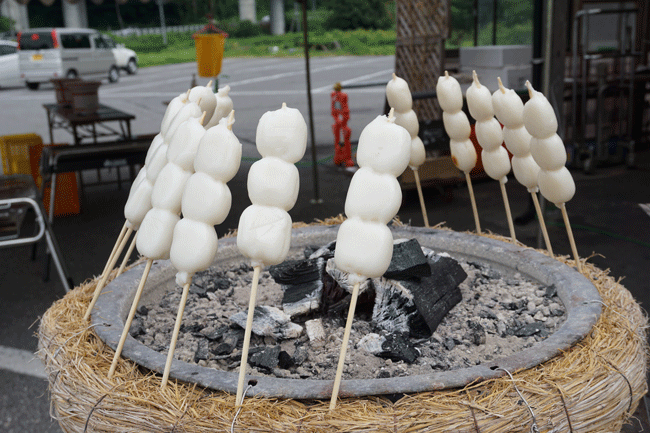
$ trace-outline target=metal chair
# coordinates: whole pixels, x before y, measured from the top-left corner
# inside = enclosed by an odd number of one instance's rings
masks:
[[[13,175],[0,176],[0,248],[13,247],[28,244],[36,244],[44,237],[47,245],[47,253],[51,255],[57,271],[67,293],[74,285],[68,272],[59,247],[44,210],[38,189],[30,175],[17,174]],[[36,234],[29,236],[22,236],[20,230],[25,218],[25,214],[30,207],[34,210],[37,229]]]

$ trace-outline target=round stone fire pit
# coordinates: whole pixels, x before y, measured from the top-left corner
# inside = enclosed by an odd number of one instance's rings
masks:
[[[419,393],[466,386],[471,383],[503,376],[507,372],[513,372],[537,366],[565,351],[588,334],[601,314],[602,301],[597,289],[591,281],[571,267],[532,249],[485,237],[444,230],[436,230],[407,227],[392,227],[394,238],[414,238],[424,247],[468,260],[485,263],[507,275],[519,274],[545,285],[554,285],[566,310],[567,320],[549,337],[520,352],[471,367],[420,375],[379,379],[343,380],[340,392],[341,397],[358,397],[375,395]],[[112,348],[116,347],[144,267],[140,264],[111,282],[100,297],[92,317],[94,328],[101,339]],[[297,399],[327,399],[331,396],[332,380],[286,379],[257,376],[249,376],[255,383],[248,392],[248,396]],[[170,376],[179,380],[215,390],[236,393],[238,374],[174,360]],[[176,272],[168,261],[154,262],[140,305],[169,291],[178,290],[174,277]],[[325,245],[336,238],[338,226],[313,226],[293,230],[290,256],[300,254],[306,246]],[[123,350],[123,356],[148,369],[162,373],[167,353],[159,353],[145,346],[129,336]],[[236,238],[221,239],[215,265],[227,268],[230,263],[239,264],[242,259],[236,246]]]

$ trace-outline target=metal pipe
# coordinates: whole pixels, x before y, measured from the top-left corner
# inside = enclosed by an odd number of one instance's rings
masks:
[[[323,202],[319,195],[319,184],[317,160],[316,146],[313,114],[311,88],[309,56],[308,30],[307,25],[307,11],[306,4],[307,0],[301,0],[302,14],[302,21],[305,57],[306,75],[307,92],[309,116],[309,122],[311,142],[312,166],[313,179],[314,197],[311,202],[315,204]]]

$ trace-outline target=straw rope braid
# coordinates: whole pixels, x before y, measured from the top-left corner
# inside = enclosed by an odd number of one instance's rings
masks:
[[[108,381],[105,374],[112,359],[113,352],[82,319],[97,280],[88,280],[59,300],[44,314],[39,327],[39,355],[49,379],[50,409],[64,431],[81,433],[92,410],[92,429],[109,433],[141,433],[169,431],[176,421],[179,430],[195,433],[206,433],[218,430],[227,431],[235,416],[234,396],[224,392],[207,390],[181,382],[170,382],[166,392],[160,393],[160,375],[145,370],[129,360],[121,360],[114,378]],[[597,287],[603,299],[603,311],[596,325],[582,341],[546,362],[530,369],[516,372],[513,376],[534,407],[538,418],[553,425],[553,431],[600,433],[604,431],[619,431],[647,390],[646,371],[648,344],[645,338],[648,320],[640,306],[618,280],[585,261],[583,272]],[[421,431],[450,431],[486,433],[523,432],[520,423],[528,409],[518,405],[511,392],[513,383],[506,376],[470,384],[463,388],[419,393],[407,396],[393,403],[381,397],[367,397],[343,399],[333,414],[323,402],[272,398],[249,398],[246,403],[247,409],[237,419],[239,430],[254,433],[262,432],[295,431],[299,422],[298,433],[361,432],[392,432],[391,423],[401,433]],[[475,420],[460,414],[468,410],[462,406],[469,406]],[[612,369],[625,377],[626,385],[612,373]],[[554,256],[559,262],[569,263],[568,257]],[[125,387],[119,392],[111,392],[118,383]],[[324,223],[339,224],[342,220],[330,219]],[[487,234],[492,238],[507,241],[503,236]],[[80,332],[84,335],[73,344],[69,344]],[[570,419],[567,403],[572,404]],[[98,398],[108,395],[99,404]],[[625,405],[626,395],[632,396]]]
[[[90,420],[92,415],[95,410],[104,399],[113,391],[118,387],[121,385],[119,384],[115,386],[109,391],[109,392],[105,394],[100,398],[98,400],[93,406],[89,412],[85,423],[83,432],[86,433],[88,426]]]
[[[480,433],[480,431],[474,410],[472,406],[470,405],[468,406],[473,419],[474,427],[475,428],[477,433]]]
[[[205,398],[211,397],[211,393],[206,395],[200,395],[190,404],[186,405],[186,408],[173,426],[171,432],[169,433],[174,433],[178,425],[183,418],[191,407],[195,404],[196,404],[201,400]],[[197,384],[194,384],[193,389],[192,387],[192,392],[196,391]]]
[[[561,400],[566,416],[568,424],[569,429],[569,433],[574,433],[571,421],[569,414],[568,408],[565,401],[564,397],[564,393],[560,386],[556,384],[554,384],[557,390]]]
[[[67,344],[71,339],[80,335],[84,333],[94,327],[100,325],[106,326],[110,326],[110,324],[104,323],[99,323],[88,326],[87,328],[86,328],[74,334],[67,339],[64,343],[60,345],[54,354],[53,357],[55,360],[59,353]]]

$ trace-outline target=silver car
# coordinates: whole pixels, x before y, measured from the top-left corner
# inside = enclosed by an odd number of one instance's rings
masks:
[[[19,62],[17,50],[17,43],[12,41],[0,40],[0,88],[13,87],[20,86],[23,82],[20,77],[19,68]]]
[[[107,77],[109,82],[115,82],[119,80],[119,69],[113,52],[99,32],[91,29],[71,28],[39,28],[22,31],[18,35],[19,61],[21,76],[29,89],[36,90],[40,84],[55,78],[65,78],[88,77],[96,78]]]

